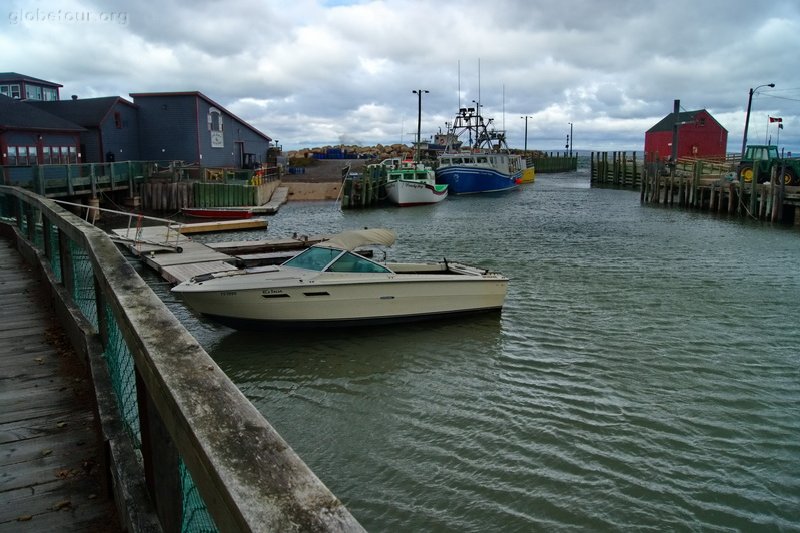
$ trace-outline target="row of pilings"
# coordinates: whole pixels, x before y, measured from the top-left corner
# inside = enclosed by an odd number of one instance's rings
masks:
[[[736,170],[738,159],[733,157],[710,159],[688,158],[679,160],[674,164],[657,159],[645,162],[638,161],[635,153],[617,152],[601,152],[591,154],[590,172],[592,186],[607,186],[639,190],[641,203],[688,208],[719,213],[725,213],[773,222],[800,224],[800,187],[787,185],[775,176],[754,176],[753,182],[746,182],[738,177]]]

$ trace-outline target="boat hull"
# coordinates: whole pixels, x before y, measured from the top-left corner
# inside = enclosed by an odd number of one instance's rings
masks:
[[[246,288],[247,280],[236,280],[236,285],[224,282],[213,284],[182,284],[173,289],[184,302],[196,311],[226,325],[239,329],[258,329],[274,327],[323,327],[418,321],[467,314],[496,311],[502,308],[507,290],[508,279],[498,275],[487,277],[448,275],[417,275],[385,274],[365,275],[357,282],[348,279],[346,275],[327,273],[317,279],[283,285],[279,282],[261,281],[258,287]]]
[[[388,200],[393,203],[402,207],[440,203],[448,196],[448,187],[440,185],[408,180],[394,180],[386,183],[386,191]]]
[[[449,191],[453,194],[470,194],[508,191],[520,186],[521,171],[510,174],[506,174],[490,168],[478,168],[467,166],[447,166],[436,170],[436,183],[447,184]]]

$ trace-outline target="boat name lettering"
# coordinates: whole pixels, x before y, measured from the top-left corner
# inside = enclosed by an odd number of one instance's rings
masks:
[[[238,292],[234,291],[224,291],[219,293],[222,296],[236,296]]]
[[[264,289],[263,291],[262,289],[262,294],[282,294],[283,292],[282,290],[278,289]]]

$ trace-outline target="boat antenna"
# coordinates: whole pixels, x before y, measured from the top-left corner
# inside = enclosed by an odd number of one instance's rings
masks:
[[[458,96],[458,105],[457,109],[461,109],[461,95],[460,74],[460,58],[458,61],[458,68],[457,72],[458,76],[458,90],[457,88]]]
[[[480,113],[481,91],[481,85],[480,58],[478,58],[478,110],[479,115]]]

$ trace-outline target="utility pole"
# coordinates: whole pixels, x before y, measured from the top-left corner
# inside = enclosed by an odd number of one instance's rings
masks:
[[[524,145],[524,149],[525,155],[527,158],[527,152],[528,130],[528,118],[532,118],[532,117],[525,115],[527,116],[521,116],[525,121],[525,130]]]
[[[421,130],[421,112],[422,94],[430,92],[426,90],[419,89],[411,91],[415,94],[418,94],[418,119],[417,140],[415,160],[418,163],[420,159]]]

